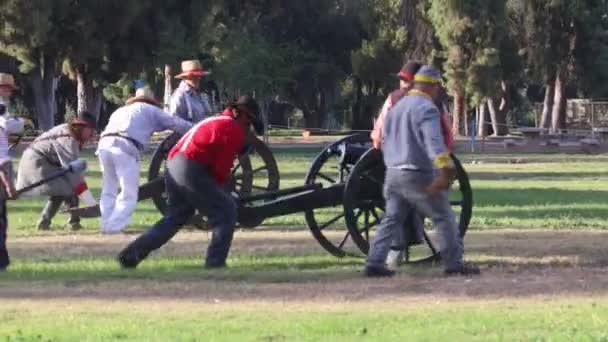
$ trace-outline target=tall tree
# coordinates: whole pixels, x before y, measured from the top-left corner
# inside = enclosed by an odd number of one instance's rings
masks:
[[[62,15],[69,5],[67,1],[62,0],[54,1],[35,0],[29,1],[7,0],[0,3],[0,20],[2,27],[0,31],[0,50],[16,58],[21,62],[20,70],[26,74],[34,96],[35,104],[34,108],[39,128],[46,130],[53,126],[56,109],[55,91],[57,87],[59,67],[63,52],[63,38],[61,26],[66,26]]]
[[[500,93],[501,87],[502,72],[499,48],[504,38],[506,19],[505,1],[446,0],[432,0],[428,11],[428,15],[436,30],[437,35],[444,50],[445,62],[444,67],[449,89],[454,97],[454,125],[453,130],[456,136],[462,133],[468,134],[465,104],[467,97],[475,107]],[[464,132],[460,131],[461,125],[460,120],[464,120]]]

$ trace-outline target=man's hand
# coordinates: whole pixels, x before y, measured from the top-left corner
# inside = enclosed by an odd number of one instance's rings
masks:
[[[31,119],[24,117],[22,117],[23,123],[24,121],[24,126],[26,127],[33,128],[31,129],[35,128],[33,121]]]
[[[455,169],[449,168],[443,168],[439,170],[439,174],[433,181],[426,189],[427,193],[434,195],[449,188],[455,175]]]

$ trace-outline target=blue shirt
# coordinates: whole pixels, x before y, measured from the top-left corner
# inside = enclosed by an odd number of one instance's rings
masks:
[[[439,110],[429,97],[417,94],[404,96],[387,114],[384,125],[382,146],[384,161],[387,167],[402,168],[415,168],[420,170],[433,172],[434,166],[433,162],[438,155],[448,152],[441,130],[440,115]]]
[[[185,81],[181,81],[178,87],[171,96],[169,112],[173,115],[194,123],[198,122],[212,115],[212,111],[210,106],[206,99],[205,99],[195,90],[190,87]]]

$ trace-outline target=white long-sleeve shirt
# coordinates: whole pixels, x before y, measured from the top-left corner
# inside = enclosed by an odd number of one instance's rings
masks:
[[[121,107],[112,114],[99,142],[98,149],[109,149],[112,147],[118,147],[124,152],[139,158],[139,152],[138,147],[132,142],[127,139],[116,136],[103,136],[109,134],[115,134],[135,140],[142,147],[148,144],[153,133],[166,130],[171,130],[182,133],[187,131],[192,125],[190,122],[175,116],[169,114],[157,107],[143,102],[137,102]]]
[[[16,118],[10,117],[7,108],[7,111],[4,115],[0,115],[0,165],[7,161],[10,161],[9,148],[9,143],[8,139],[9,135],[14,134],[18,134],[22,132],[24,128],[24,120],[20,118]],[[0,98],[0,104],[5,105],[4,101]]]

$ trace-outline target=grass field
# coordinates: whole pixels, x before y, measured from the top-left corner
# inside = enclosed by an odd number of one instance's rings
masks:
[[[302,214],[267,220],[260,229],[237,231],[227,270],[203,270],[200,263],[210,234],[198,231],[185,231],[143,263],[136,271],[119,270],[114,255],[140,231],[160,217],[151,203],[140,203],[127,235],[101,237],[97,220],[85,221],[86,230],[73,234],[61,228],[68,218],[63,215],[56,218],[52,232],[36,232],[33,227],[44,202],[40,199],[24,199],[10,203],[9,246],[14,263],[8,272],[0,273],[0,341],[27,341],[140,340],[153,341],[386,341],[407,340],[502,341],[507,340],[608,341],[608,249],[608,216],[608,156],[576,156],[549,154],[520,157],[505,155],[481,156],[461,155],[470,176],[475,198],[473,218],[466,242],[467,258],[481,264],[483,276],[475,278],[443,278],[440,266],[404,266],[394,279],[379,281],[361,278],[362,258],[334,258],[323,251],[307,232]],[[300,185],[312,159],[318,151],[311,147],[276,151],[283,187]],[[92,156],[88,179],[96,195],[99,191],[100,171]]]

